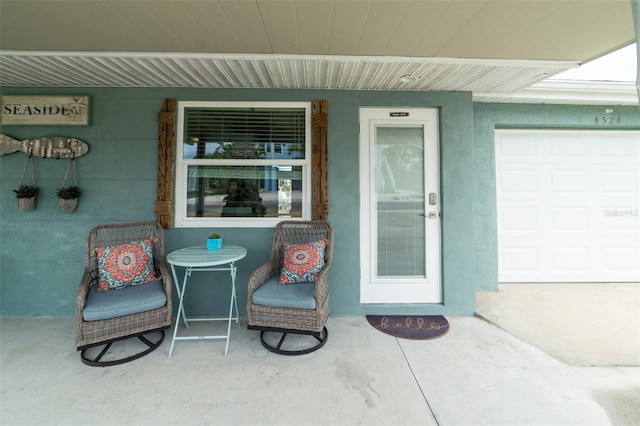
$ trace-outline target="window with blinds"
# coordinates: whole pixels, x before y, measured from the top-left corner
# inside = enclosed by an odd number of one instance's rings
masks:
[[[310,103],[231,103],[209,102],[180,102],[178,106],[178,151],[176,169],[176,226],[188,227],[223,226],[271,226],[281,220],[294,218],[309,219],[311,209],[311,136]]]

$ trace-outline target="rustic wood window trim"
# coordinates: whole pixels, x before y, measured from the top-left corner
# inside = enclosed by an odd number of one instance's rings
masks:
[[[312,220],[328,220],[328,162],[327,141],[328,119],[328,104],[326,100],[316,100],[312,102]]]
[[[159,128],[158,168],[157,200],[155,207],[156,219],[164,229],[171,229],[173,225],[173,207],[175,168],[175,135],[176,107],[177,103],[175,99],[166,99],[158,116]],[[328,140],[327,136],[328,124],[328,102],[324,100],[313,100],[312,106],[312,220],[328,220]]]
[[[165,99],[162,109],[158,115],[159,129],[157,199],[155,207],[156,219],[164,229],[171,229],[173,226],[173,208],[174,186],[175,154],[175,131],[176,109],[177,103],[175,99]]]

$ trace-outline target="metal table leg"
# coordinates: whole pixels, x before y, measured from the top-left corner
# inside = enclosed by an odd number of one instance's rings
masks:
[[[237,303],[237,295],[235,283],[236,279],[237,268],[232,261],[228,267],[204,268],[197,268],[187,267],[183,279],[182,286],[180,286],[174,266],[172,264],[172,271],[179,298],[179,304],[176,324],[174,330],[171,347],[169,353],[169,357],[171,357],[174,345],[176,340],[214,339],[226,339],[225,357],[228,353],[231,331],[231,322],[235,319],[236,323],[239,324],[239,313]],[[193,272],[206,272],[209,271],[229,271],[231,278],[231,293],[229,311],[229,317],[198,318],[187,318],[184,306],[184,299],[186,291],[187,281]],[[212,321],[227,320],[228,322],[226,335],[196,336],[178,336],[178,330],[181,317],[186,327],[189,328],[189,321]],[[234,315],[234,307],[235,309],[235,318]]]
[[[185,271],[182,285],[182,289],[180,286],[176,271],[174,265],[171,265],[172,273],[178,294],[179,300],[179,305],[177,315],[176,323],[174,329],[172,341],[168,357],[170,358],[172,354],[173,348],[177,337],[177,333],[179,326],[180,318],[182,318],[186,327],[189,327],[186,315],[184,309],[184,296],[186,289],[187,280],[191,273],[191,268],[186,268]]]
[[[226,344],[225,351],[225,357],[227,356],[230,338],[231,332],[231,323],[233,319],[233,309],[235,305],[236,317],[236,323],[239,323],[239,315],[237,305],[236,289],[235,285],[236,273],[237,268],[235,266],[233,262],[231,262],[230,267],[230,271],[232,284],[228,323],[227,332]]]

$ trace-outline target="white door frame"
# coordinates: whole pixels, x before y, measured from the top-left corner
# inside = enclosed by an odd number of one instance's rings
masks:
[[[391,304],[406,303],[442,303],[441,263],[441,212],[439,175],[440,171],[439,152],[439,110],[435,108],[380,108],[360,108],[360,226],[360,270],[361,274],[360,297],[361,303]],[[371,219],[376,209],[371,205],[375,201],[371,195],[373,182],[372,145],[375,125],[393,125],[406,124],[424,127],[425,207],[426,277],[376,277],[375,266],[377,251],[377,242],[375,236],[375,222]],[[430,203],[428,194],[435,194]]]

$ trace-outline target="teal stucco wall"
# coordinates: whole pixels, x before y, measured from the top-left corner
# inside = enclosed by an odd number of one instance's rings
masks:
[[[570,129],[593,130],[640,130],[640,111],[637,106],[596,106],[505,104],[477,103],[474,106],[474,164],[475,226],[476,290],[481,291],[494,291],[498,289],[498,254],[495,165],[495,147],[494,142],[496,129]],[[615,117],[613,121],[603,122],[602,116]],[[612,113],[605,113],[605,108],[612,109]]]
[[[86,127],[35,127],[3,126],[0,131],[17,139],[45,136],[70,136],[86,141],[90,147],[89,153],[76,161],[83,195],[75,212],[67,215],[59,211],[55,191],[62,183],[67,164],[64,160],[35,159],[40,193],[37,210],[25,212],[18,210],[12,189],[17,187],[26,157],[21,152],[0,157],[0,315],[72,316],[75,312],[76,289],[83,270],[84,240],[89,229],[98,224],[154,219],[157,171],[157,115],[165,98],[185,100],[272,101],[309,101],[326,98],[329,105],[329,219],[336,230],[334,260],[330,275],[332,314],[405,313],[471,315],[475,312],[476,247],[484,245],[475,241],[474,210],[474,164],[473,105],[470,93],[444,93],[296,90],[251,90],[155,88],[143,89],[97,88],[23,88],[3,87],[2,95],[89,95],[91,99],[91,125]],[[359,304],[359,264],[358,109],[362,106],[438,107],[441,112],[441,151],[443,286],[444,304],[379,306]],[[245,313],[246,285],[250,272],[268,258],[272,229],[222,229],[226,243],[247,246],[248,256],[238,263],[238,294],[241,313]],[[190,286],[186,309],[194,315],[224,313],[228,305],[228,287],[213,285],[209,274],[195,274]],[[202,243],[210,229],[191,229],[166,230],[167,251]]]

